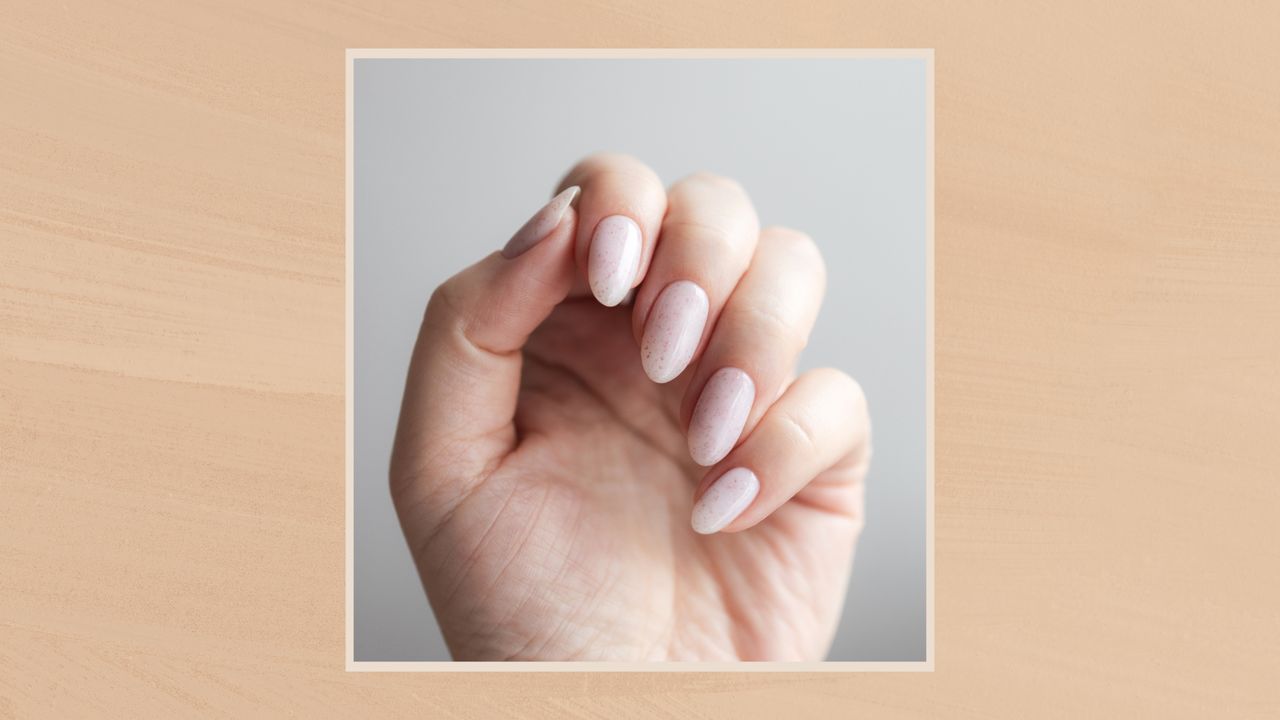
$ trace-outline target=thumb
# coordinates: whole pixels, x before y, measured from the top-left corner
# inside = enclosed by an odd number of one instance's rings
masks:
[[[450,506],[449,498],[436,495],[436,483],[447,482],[453,487],[446,494],[462,497],[472,483],[514,448],[516,440],[513,424],[521,367],[521,349],[529,336],[569,293],[575,276],[573,248],[577,214],[571,205],[580,190],[575,186],[561,192],[519,229],[506,246],[449,279],[432,293],[410,363],[391,463],[392,494],[423,483],[438,505]]]

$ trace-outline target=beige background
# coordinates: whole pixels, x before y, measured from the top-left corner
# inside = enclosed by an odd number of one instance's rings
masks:
[[[1158,4],[1131,10],[1114,3],[1012,4],[1000,11],[931,3],[815,3],[799,13],[791,3],[521,3],[284,4],[258,0],[176,11],[161,3],[4,4],[0,39],[0,715],[365,714],[742,717],[865,711],[884,716],[1276,716],[1280,703],[1274,668],[1280,651],[1280,486],[1274,454],[1280,425],[1280,15],[1275,3]],[[935,46],[937,114],[937,672],[920,674],[354,674],[343,671],[343,48],[350,46],[579,46]]]

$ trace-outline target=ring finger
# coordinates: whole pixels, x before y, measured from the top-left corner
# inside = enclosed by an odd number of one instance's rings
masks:
[[[681,416],[685,421],[690,455],[697,464],[710,467],[726,456],[742,436],[748,434],[781,391],[807,341],[817,316],[825,288],[825,268],[817,245],[805,234],[784,228],[767,228],[762,232],[751,265],[728,300],[685,393]]]

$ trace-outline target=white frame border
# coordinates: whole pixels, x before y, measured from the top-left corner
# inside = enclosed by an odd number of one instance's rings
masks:
[[[478,671],[529,672],[933,672],[935,663],[934,540],[935,431],[934,260],[934,113],[934,50],[930,49],[480,49],[349,49],[345,58],[345,226],[346,324],[345,357],[345,665],[348,672],[473,672]],[[927,260],[926,265],[926,442],[926,659],[922,661],[736,662],[469,662],[447,661],[355,661],[354,656],[354,257],[354,160],[353,156],[354,124],[354,60],[390,58],[413,59],[640,59],[847,58],[922,58],[927,61],[926,88],[926,205]]]

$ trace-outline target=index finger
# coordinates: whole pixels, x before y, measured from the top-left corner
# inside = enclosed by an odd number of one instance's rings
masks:
[[[589,156],[573,167],[559,185],[560,189],[576,186],[581,188],[577,209],[579,221],[575,244],[575,262],[580,276],[572,294],[581,295],[588,290],[605,306],[617,306],[643,280],[653,253],[654,243],[667,208],[666,192],[656,173],[644,163],[629,155],[601,153]]]

